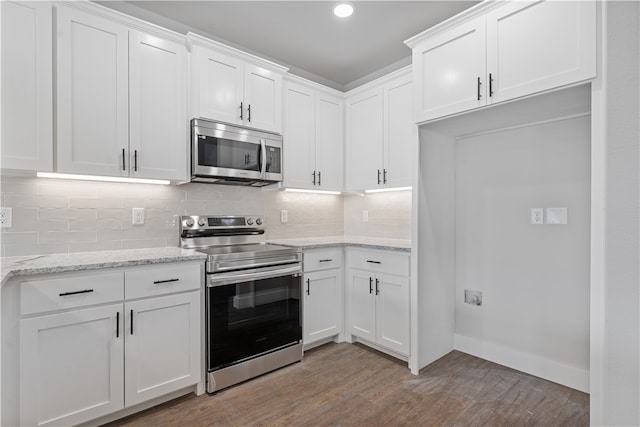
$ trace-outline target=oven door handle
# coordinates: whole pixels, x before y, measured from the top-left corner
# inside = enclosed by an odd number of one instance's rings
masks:
[[[245,282],[250,281],[266,279],[283,276],[297,275],[301,275],[301,266],[298,264],[287,268],[275,267],[270,269],[266,268],[251,270],[245,270],[241,272],[234,272],[213,274],[207,275],[207,287],[215,287]]]

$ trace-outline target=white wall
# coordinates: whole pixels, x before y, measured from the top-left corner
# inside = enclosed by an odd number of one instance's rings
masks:
[[[604,381],[604,424],[620,426],[640,426],[640,187],[640,32],[640,7],[638,2],[613,2],[604,2],[606,15],[605,28],[606,55],[603,59],[606,65],[604,84],[606,91],[605,109],[606,117],[605,131],[606,169],[606,210],[605,313],[604,360],[605,364]]]
[[[456,348],[585,391],[589,390],[590,194],[590,121],[588,116],[523,127],[461,139],[456,142],[456,279],[455,312]],[[568,225],[531,225],[531,208],[568,207]],[[483,297],[482,307],[464,303],[464,289],[482,291]]]

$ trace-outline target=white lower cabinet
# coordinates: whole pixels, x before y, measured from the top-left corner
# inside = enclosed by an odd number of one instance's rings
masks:
[[[343,283],[342,248],[327,248],[329,249],[304,250],[304,285],[303,320],[303,344],[306,345],[342,334],[343,314]]]
[[[20,398],[20,426],[81,424],[201,382],[201,305],[202,267],[199,263],[175,263],[121,270],[90,273],[50,275],[20,282],[21,304],[19,366]]]
[[[347,249],[347,281],[349,333],[353,336],[385,348],[403,356],[408,356],[410,351],[409,282],[409,255],[385,251],[356,249]]]

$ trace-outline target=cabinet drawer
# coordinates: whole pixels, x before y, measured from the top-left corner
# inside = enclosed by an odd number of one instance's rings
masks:
[[[48,279],[23,281],[20,286],[20,315],[25,315],[106,303],[123,300],[124,290],[123,272],[119,272],[76,275],[70,276],[65,275]]]
[[[304,272],[308,272],[322,270],[337,268],[342,268],[342,248],[338,247],[337,248],[317,249],[304,251],[303,256],[303,268]]]
[[[172,264],[157,264],[150,266],[125,272],[125,295],[126,299],[131,299],[199,289],[200,289],[204,273],[200,264],[192,263],[187,264],[177,263]]]
[[[409,261],[409,256],[406,254],[401,254],[388,251],[360,250],[358,249],[349,249],[348,254],[348,264],[349,268],[353,268],[396,275],[406,276],[410,276]]]

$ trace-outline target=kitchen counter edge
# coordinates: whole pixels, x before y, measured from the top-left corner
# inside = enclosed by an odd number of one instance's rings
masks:
[[[59,254],[6,257],[1,258],[0,284],[4,285],[11,277],[37,274],[44,274],[123,267],[187,261],[206,261],[206,255],[192,250],[170,247],[165,248],[154,248],[123,250]]]
[[[271,239],[267,242],[284,246],[300,248],[304,250],[328,247],[356,247],[368,249],[388,250],[402,252],[411,252],[411,240],[395,239],[372,238],[347,237],[300,238],[286,239]]]

